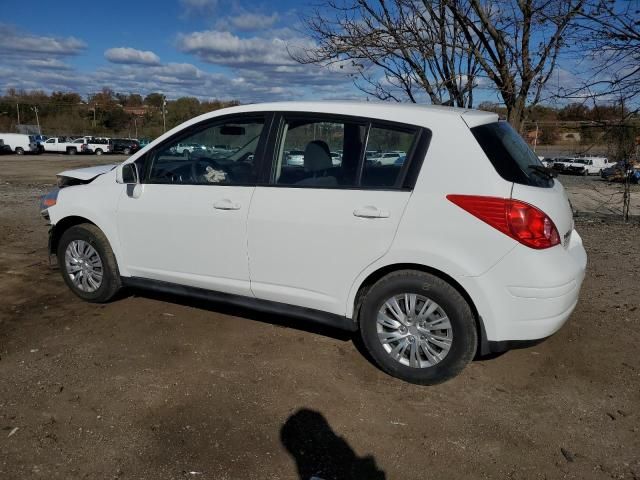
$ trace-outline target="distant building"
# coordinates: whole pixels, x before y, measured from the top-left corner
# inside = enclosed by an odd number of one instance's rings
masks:
[[[142,105],[140,106],[127,106],[123,107],[123,110],[128,113],[134,115],[139,116],[143,116],[147,113],[148,109],[148,105]]]
[[[571,131],[569,132],[562,132],[559,134],[560,138],[560,140],[565,141],[581,141],[581,133],[576,131]]]

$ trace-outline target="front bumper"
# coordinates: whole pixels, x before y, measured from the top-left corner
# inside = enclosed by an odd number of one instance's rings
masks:
[[[530,341],[546,338],[556,332],[567,320],[575,308],[586,269],[587,257],[579,234],[574,229],[567,246],[559,246],[544,250],[533,250],[519,244],[497,264],[482,276],[461,278],[461,283],[473,300],[483,323],[485,342],[492,343]]]

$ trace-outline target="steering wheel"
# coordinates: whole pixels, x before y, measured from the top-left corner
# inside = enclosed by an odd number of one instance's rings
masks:
[[[198,158],[200,159],[193,160],[191,164],[191,174],[193,182],[201,183],[202,179],[206,174],[206,168],[211,167],[216,170],[223,171],[229,180],[229,174],[227,170],[218,164],[215,160],[210,159]]]

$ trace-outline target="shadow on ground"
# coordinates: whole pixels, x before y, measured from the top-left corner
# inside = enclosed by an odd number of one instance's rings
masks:
[[[220,302],[205,300],[194,297],[163,293],[135,288],[128,288],[121,293],[122,297],[130,296],[147,298],[222,314],[249,319],[282,327],[295,329],[324,336],[345,342],[351,340],[356,334],[336,328],[307,320],[301,322],[301,317],[295,316],[277,315],[258,311],[248,307],[244,308]]]
[[[383,480],[387,478],[385,472],[379,469],[373,456],[358,457],[350,445],[333,431],[324,417],[319,412],[307,409],[301,409],[289,417],[281,429],[280,434],[281,442],[296,462],[297,469],[300,480],[320,479],[325,480],[348,480],[354,479]]]

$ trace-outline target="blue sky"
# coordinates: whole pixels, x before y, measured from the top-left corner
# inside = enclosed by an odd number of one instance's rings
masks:
[[[63,2],[3,0],[0,28],[0,92],[10,88],[78,91],[83,94],[94,92],[106,85],[120,92],[141,92],[161,91],[171,98],[187,95],[203,98],[238,99],[242,102],[306,98],[351,98],[359,95],[348,76],[341,70],[299,65],[292,60],[288,52],[309,45],[309,40],[300,32],[301,2],[291,1],[160,0],[108,1],[92,2],[72,0]]]
[[[254,0],[104,0],[98,1],[2,0],[2,16],[0,20],[0,93],[8,88],[74,91],[86,95],[108,87],[123,93],[162,92],[172,99],[182,96],[194,96],[204,99],[235,99],[244,103],[271,100],[324,99],[364,99],[365,95],[355,87],[349,73],[355,73],[348,63],[327,68],[296,63],[289,54],[314,45],[305,35],[301,19],[313,7],[311,2]],[[549,91],[562,85],[576,85],[576,64],[565,57],[549,82]],[[494,88],[487,82],[483,82],[474,93],[476,105],[482,100],[499,101]]]

